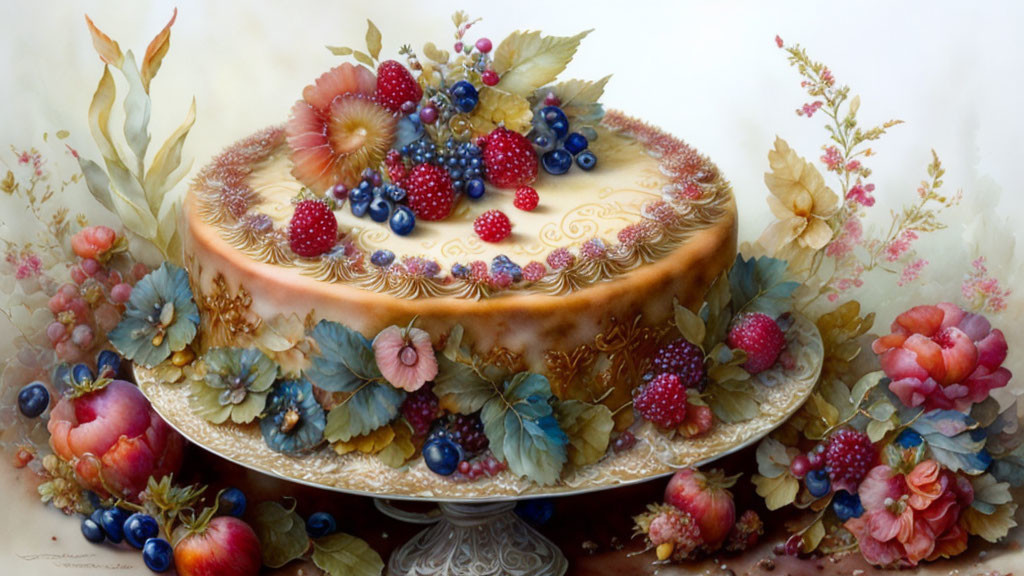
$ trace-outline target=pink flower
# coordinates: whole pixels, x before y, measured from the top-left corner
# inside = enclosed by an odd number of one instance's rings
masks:
[[[961,286],[961,293],[964,299],[974,311],[1000,312],[1006,308],[1006,298],[1012,294],[1012,290],[1002,288],[997,278],[989,276],[987,267],[985,263],[986,259],[982,256],[975,259],[972,263],[973,270],[965,276]]]
[[[782,38],[778,35],[776,35],[775,40],[775,42],[778,48],[782,48],[784,45]]]
[[[872,184],[862,184],[859,182],[848,191],[846,196],[847,200],[851,200],[860,204],[866,207],[870,207],[874,205],[876,200],[871,194],[876,187]]]
[[[862,516],[847,521],[844,526],[856,537],[862,554],[870,563],[881,566],[916,566],[920,561],[954,556],[966,550],[967,533],[959,526],[960,513],[970,505],[974,496],[970,482],[943,469],[933,460],[924,460],[905,476],[897,473],[887,465],[880,465],[872,469],[859,487],[859,495],[865,512]]]
[[[373,349],[378,367],[386,380],[394,386],[410,392],[416,391],[437,375],[438,367],[429,334],[422,330],[412,327],[403,329],[393,325],[381,331],[373,341]]]
[[[899,280],[897,282],[897,286],[902,287],[907,285],[917,280],[923,268],[929,264],[928,260],[922,259],[917,259],[908,263],[901,271]]]
[[[797,110],[797,115],[805,116],[809,118],[822,107],[823,103],[824,102],[818,101],[811,102],[813,103],[804,104],[801,108]]]
[[[117,239],[117,233],[112,229],[105,226],[89,226],[76,233],[72,238],[72,249],[77,256],[84,259],[90,258],[102,261],[114,245]]]
[[[861,163],[857,160],[852,160],[847,163],[845,167],[846,171],[851,172],[855,172],[860,169]]]
[[[1001,366],[1007,354],[1007,344],[1002,331],[992,328],[985,316],[966,312],[949,302],[933,306],[917,306],[899,315],[891,326],[892,333],[874,340],[872,349],[880,358],[882,368],[891,381],[890,388],[905,405],[913,407],[924,405],[926,409],[952,409],[964,411],[987,398],[991,390],[1005,386],[1013,374]]]
[[[825,153],[821,157],[821,161],[826,165],[829,170],[836,170],[837,166],[840,166],[843,160],[841,154],[835,146],[829,146],[825,147]]]
[[[918,239],[918,235],[912,230],[904,230],[902,233],[889,243],[885,245],[884,249],[885,257],[888,262],[895,262],[900,259],[903,255],[909,251],[913,242]]]
[[[85,486],[104,496],[111,493],[134,501],[146,486],[150,475],[159,478],[177,471],[181,464],[185,440],[158,416],[140,390],[128,382],[116,380],[101,389],[76,398],[66,397],[61,399],[51,413],[48,429],[51,435],[50,444],[56,454],[71,465]]]

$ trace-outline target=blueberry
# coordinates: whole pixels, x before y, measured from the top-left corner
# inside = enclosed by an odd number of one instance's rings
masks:
[[[486,191],[484,181],[478,178],[475,178],[468,181],[465,186],[465,192],[468,197],[472,199],[478,199],[482,197]]]
[[[839,490],[834,496],[832,503],[835,512],[840,521],[844,522],[849,519],[859,517],[865,512],[858,494],[852,494],[843,490]]]
[[[435,473],[444,476],[449,476],[455,472],[459,463],[462,459],[462,451],[458,444],[445,436],[439,436],[428,441],[423,447],[422,451],[423,457],[428,468]]]
[[[350,201],[350,208],[353,215],[360,218],[366,215],[371,203],[372,202],[368,200],[360,202]]]
[[[545,153],[542,157],[542,165],[547,172],[554,175],[560,175],[566,173],[572,165],[572,155],[563,149],[558,149]]]
[[[401,236],[405,236],[411,233],[415,227],[415,217],[411,209],[403,205],[397,206],[391,216],[389,224],[393,232]]]
[[[104,541],[106,536],[103,530],[98,523],[91,518],[86,518],[82,520],[81,529],[83,535],[88,542],[99,543]]]
[[[532,141],[533,146],[540,152],[547,152],[552,150],[555,146],[555,142],[553,138],[545,134],[541,134],[534,137]]]
[[[823,469],[819,470],[814,470],[808,473],[804,480],[807,488],[811,495],[816,498],[822,498],[830,492],[831,488],[828,472]]]
[[[334,533],[337,529],[335,518],[330,513],[324,512],[316,512],[309,516],[306,522],[306,532],[312,538],[320,538]]]
[[[39,381],[34,381],[21,389],[18,394],[18,407],[22,414],[29,418],[35,418],[41,415],[45,411],[49,404],[50,400],[50,395],[45,385]]]
[[[142,549],[146,541],[151,538],[155,538],[159,533],[159,527],[157,521],[153,517],[143,513],[135,513],[128,517],[123,526],[124,538],[130,545],[138,549]]]
[[[372,188],[366,182],[362,182],[358,187],[351,191],[349,197],[350,203],[362,203],[371,201],[373,197]]]
[[[123,526],[128,516],[127,512],[120,508],[115,507],[109,509],[103,510],[100,516],[100,525],[105,533],[107,538],[114,543],[120,543],[124,538]]]
[[[555,135],[559,140],[565,138],[568,133],[569,127],[568,123],[560,121],[557,121],[549,125],[549,126]]]
[[[479,95],[477,89],[469,82],[464,80],[455,83],[450,89],[450,93],[454,101],[456,108],[465,113],[471,112],[476,106],[479,99]]]
[[[83,363],[78,363],[73,366],[72,371],[72,380],[75,384],[80,385],[90,382],[94,379],[94,375],[89,366]]]
[[[372,219],[377,222],[386,222],[391,215],[392,207],[392,203],[382,196],[377,196],[369,204],[368,212],[371,218]]]
[[[387,198],[393,202],[400,202],[406,198],[407,194],[405,189],[395,185],[389,185],[387,189]]]
[[[582,169],[586,171],[592,170],[596,166],[597,158],[592,151],[586,150],[579,154],[576,158],[577,165]]]
[[[117,374],[120,368],[121,358],[117,353],[111,350],[102,350],[97,357],[97,371],[100,377],[109,378],[114,378]]]
[[[464,278],[468,277],[470,271],[468,267],[463,264],[457,263],[452,266],[451,271],[452,276],[458,278]]]
[[[547,126],[552,128],[558,134],[558,138],[563,138],[567,134],[563,133],[559,134],[554,124],[558,124],[564,126],[567,132],[569,122],[563,110],[557,106],[546,106],[541,111],[541,117]]]
[[[896,443],[902,447],[908,449],[917,447],[923,442],[923,438],[919,433],[912,429],[909,428],[902,431],[896,439]]]
[[[567,151],[575,156],[588,147],[588,141],[585,136],[577,132],[573,132],[567,136],[563,144],[563,146]]]
[[[554,501],[549,498],[523,500],[516,506],[515,511],[519,516],[529,523],[536,526],[541,526],[547,523],[553,515],[554,511]]]
[[[173,556],[173,549],[169,542],[163,538],[153,537],[146,540],[142,548],[142,554],[145,565],[153,572],[165,572],[170,568]]]
[[[219,495],[219,509],[228,515],[241,518],[245,512],[247,504],[247,500],[245,495],[240,489],[232,487],[225,490]]]
[[[375,266],[382,267],[386,267],[395,261],[395,254],[389,250],[377,250],[371,254],[370,262]]]

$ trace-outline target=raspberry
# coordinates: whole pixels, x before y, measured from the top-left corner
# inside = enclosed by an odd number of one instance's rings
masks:
[[[396,150],[390,150],[385,157],[385,165],[388,175],[393,183],[397,183],[403,181],[408,174],[406,167],[402,161],[402,156],[400,152]]]
[[[500,126],[490,133],[486,138],[483,154],[487,181],[500,188],[515,188],[531,184],[536,178],[538,170],[538,164],[537,155],[532,145],[526,137]]]
[[[736,319],[727,336],[727,343],[731,348],[743,350],[747,356],[747,361],[742,365],[750,374],[756,374],[770,368],[776,361],[786,344],[784,335],[775,320],[763,313],[751,313],[743,315]]]
[[[483,431],[483,425],[478,415],[456,415],[448,425],[449,437],[461,446],[465,452],[473,454],[484,451],[488,446],[489,442]]]
[[[532,261],[525,266],[522,269],[523,279],[529,282],[536,282],[542,279],[547,272],[547,270],[543,263]]]
[[[747,510],[739,519],[734,526],[725,545],[725,550],[729,552],[741,552],[751,548],[756,545],[760,537],[764,532],[764,525],[757,513],[752,510]]]
[[[682,560],[688,558],[703,545],[699,527],[688,513],[674,509],[668,509],[653,518],[650,523],[648,530],[648,537],[655,546],[659,546],[663,544],[672,544],[672,551],[671,555],[674,560]]]
[[[529,212],[535,209],[539,202],[539,196],[534,188],[527,186],[520,186],[515,193],[513,205],[518,209]]]
[[[240,219],[245,215],[249,208],[252,195],[250,190],[246,187],[232,186],[225,186],[221,192],[220,197],[221,207],[228,213],[236,219]]]
[[[866,434],[852,429],[841,429],[831,436],[825,452],[825,461],[827,470],[834,489],[844,489],[852,493],[856,492],[857,488],[870,469],[876,465],[878,460],[878,451]]]
[[[547,256],[547,264],[552,268],[556,270],[572,266],[575,262],[575,258],[571,252],[566,248],[557,248]]]
[[[660,348],[655,354],[653,360],[655,374],[668,373],[676,374],[687,388],[700,388],[705,377],[704,358],[704,353],[699,347],[683,338],[679,338]]]
[[[430,430],[431,425],[439,414],[439,401],[432,391],[431,386],[428,384],[407,396],[401,407],[402,416],[412,425],[415,436],[425,436]]]
[[[315,257],[325,253],[333,247],[337,238],[338,224],[335,216],[325,201],[308,199],[298,202],[288,227],[289,244],[293,252],[302,257]]]
[[[678,376],[670,373],[665,373],[657,376],[640,390],[634,401],[634,406],[644,418],[664,428],[674,428],[683,422],[686,416],[687,400],[686,388]]]
[[[402,183],[407,191],[407,199],[408,205],[418,219],[429,221],[443,220],[450,215],[454,202],[454,191],[449,174],[444,168],[428,164],[420,164],[413,168],[410,174]]]
[[[607,248],[604,242],[599,238],[592,238],[584,243],[581,247],[580,253],[584,258],[592,260],[602,258],[607,254]]]
[[[393,60],[387,60],[380,64],[377,71],[377,81],[376,98],[379,103],[393,113],[400,111],[403,104],[410,101],[419,102],[423,95],[423,91],[417,81],[403,65]]]
[[[508,218],[503,212],[496,210],[488,210],[477,217],[473,224],[474,230],[479,237],[486,242],[496,243],[501,241],[508,237],[511,233],[511,223]]]

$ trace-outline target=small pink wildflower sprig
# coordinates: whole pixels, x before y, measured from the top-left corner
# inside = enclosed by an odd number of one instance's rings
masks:
[[[982,312],[993,314],[1005,310],[1008,298],[1012,294],[1012,290],[1001,286],[999,280],[990,274],[986,265],[986,259],[983,255],[972,261],[972,269],[965,275],[961,285],[961,294],[969,309],[975,312]]]

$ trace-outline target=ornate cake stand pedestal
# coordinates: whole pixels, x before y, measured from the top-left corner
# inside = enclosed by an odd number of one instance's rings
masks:
[[[391,554],[388,564],[388,576],[423,576],[432,575],[455,576],[561,576],[567,571],[568,563],[565,557],[554,544],[523,521],[514,513],[515,501],[478,504],[443,502],[439,504],[440,515],[411,513],[395,508],[389,501],[378,499],[374,503],[382,513],[397,520],[416,523],[435,523]]]

